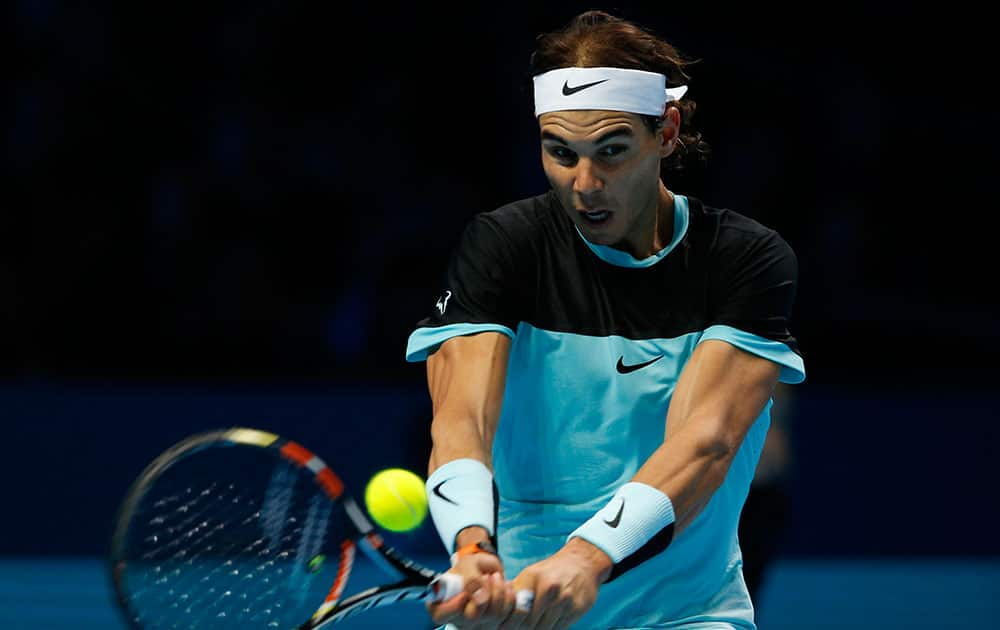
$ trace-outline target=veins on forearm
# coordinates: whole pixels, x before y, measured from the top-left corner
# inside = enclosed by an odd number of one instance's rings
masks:
[[[699,422],[690,422],[676,432],[655,451],[636,474],[633,480],[658,488],[670,498],[674,508],[676,533],[680,533],[701,511],[724,481],[735,452],[725,441],[718,438],[715,433],[704,429],[707,423]]]

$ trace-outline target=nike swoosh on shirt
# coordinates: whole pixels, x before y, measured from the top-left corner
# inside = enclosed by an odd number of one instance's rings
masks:
[[[616,516],[610,521],[604,520],[607,525],[612,528],[617,528],[620,522],[624,507],[625,503],[625,499],[622,499],[622,503]]]
[[[643,363],[632,365],[625,365],[623,361],[623,356],[619,358],[616,367],[617,371],[622,374],[633,372],[648,366],[663,358],[663,354],[651,360]]]
[[[562,89],[562,94],[565,96],[570,96],[578,92],[605,82],[610,79],[606,79],[604,80],[598,81],[591,83],[583,84],[579,86],[572,87],[568,86],[568,81],[564,82],[564,85]]]
[[[443,500],[448,502],[454,505],[458,506],[459,504],[447,497],[441,493],[440,488],[446,483],[453,478],[449,478],[435,485],[433,489],[432,488],[433,493],[439,497]]]

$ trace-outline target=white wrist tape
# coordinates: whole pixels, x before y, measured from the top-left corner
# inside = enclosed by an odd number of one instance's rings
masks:
[[[651,486],[637,482],[630,482],[620,487],[608,504],[568,536],[568,540],[578,536],[605,551],[616,565],[637,551],[659,532],[675,521],[672,502],[666,494]]]
[[[436,528],[449,554],[455,551],[456,537],[461,530],[471,526],[480,526],[487,530],[490,536],[494,536],[495,512],[492,474],[483,463],[472,459],[458,459],[447,463],[436,469],[426,482],[429,509]]]

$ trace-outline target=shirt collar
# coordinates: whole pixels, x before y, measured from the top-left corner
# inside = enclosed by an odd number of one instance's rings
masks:
[[[621,267],[634,268],[642,268],[654,265],[672,251],[685,236],[689,221],[689,212],[688,199],[682,195],[674,194],[674,220],[672,240],[665,247],[649,257],[640,260],[635,258],[627,252],[608,246],[594,244],[587,240],[577,226],[574,223],[574,228],[580,237],[592,252],[607,263]]]

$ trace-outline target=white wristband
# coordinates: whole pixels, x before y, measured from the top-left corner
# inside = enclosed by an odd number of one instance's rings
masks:
[[[568,536],[568,540],[578,536],[603,550],[617,564],[637,551],[659,532],[675,521],[672,503],[668,496],[654,487],[638,482],[630,482],[620,487],[608,504]]]
[[[449,554],[455,552],[455,544],[458,533],[469,526],[479,526],[484,528],[490,536],[494,536],[495,511],[492,474],[483,463],[473,459],[458,459],[449,462],[436,469],[426,482],[429,509],[436,528]]]

